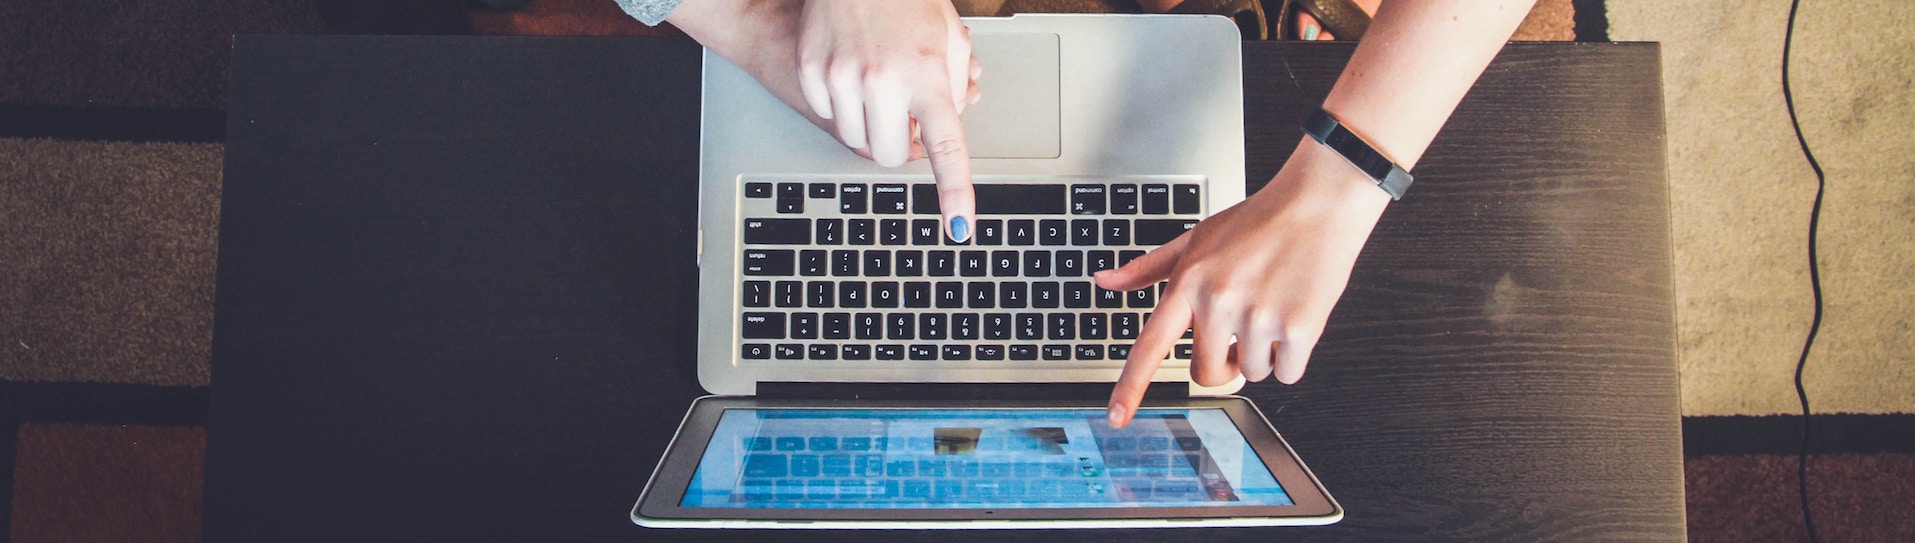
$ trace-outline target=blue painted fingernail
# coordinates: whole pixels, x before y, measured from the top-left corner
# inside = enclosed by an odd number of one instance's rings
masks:
[[[954,216],[951,220],[951,235],[953,240],[960,243],[968,241],[970,235],[968,223],[964,216]]]
[[[1313,23],[1305,26],[1302,39],[1305,40],[1316,40],[1319,32],[1319,27]]]

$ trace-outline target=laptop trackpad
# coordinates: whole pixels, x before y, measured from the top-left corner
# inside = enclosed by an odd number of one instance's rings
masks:
[[[980,102],[967,108],[963,116],[967,138],[972,158],[1057,158],[1060,154],[1060,130],[1059,35],[1047,33],[980,33],[972,33],[973,52],[983,69],[979,84],[983,93]]]

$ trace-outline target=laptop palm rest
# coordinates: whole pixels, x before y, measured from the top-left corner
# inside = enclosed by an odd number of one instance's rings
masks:
[[[980,83],[986,90],[979,103],[969,106],[963,115],[967,140],[973,158],[1025,158],[1052,159],[1060,156],[1060,116],[1059,35],[1049,33],[979,33],[973,33],[973,52],[983,69]]]

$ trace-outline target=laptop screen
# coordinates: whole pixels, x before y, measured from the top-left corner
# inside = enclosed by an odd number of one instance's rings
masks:
[[[758,409],[726,408],[679,506],[688,507],[755,508],[919,509],[1088,508],[1292,505],[1292,501],[1222,409],[1142,409],[1125,429],[1109,428],[1102,409]]]

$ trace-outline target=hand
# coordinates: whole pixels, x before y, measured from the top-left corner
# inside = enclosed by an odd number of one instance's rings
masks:
[[[1168,277],[1170,285],[1139,335],[1111,397],[1108,416],[1113,427],[1125,426],[1134,414],[1155,371],[1187,329],[1195,329],[1190,374],[1199,386],[1220,386],[1240,374],[1254,383],[1273,374],[1286,385],[1299,381],[1331,311],[1346,286],[1354,262],[1390,198],[1365,175],[1332,151],[1306,137],[1272,181],[1253,197],[1203,221],[1182,236],[1120,268],[1094,274],[1098,286],[1118,291],[1147,288]]]
[[[835,122],[835,134],[844,145],[890,168],[920,156],[928,158],[937,181],[945,226],[952,238],[962,241],[969,237],[976,209],[960,112],[979,97],[974,81],[981,71],[972,55],[968,32],[949,0],[806,0],[798,26],[798,59],[801,92],[814,115]]]

